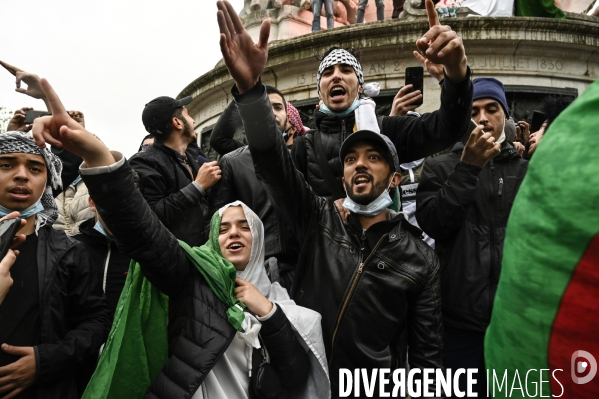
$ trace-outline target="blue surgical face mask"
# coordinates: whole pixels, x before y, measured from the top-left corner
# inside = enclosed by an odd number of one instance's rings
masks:
[[[103,235],[107,237],[109,237],[108,233],[106,231],[100,221],[97,221],[94,226],[93,229],[99,232]]]
[[[21,219],[25,219],[30,217],[44,210],[44,208],[41,202],[41,196],[38,201],[27,208],[19,212]],[[0,217],[6,216],[14,211],[4,207],[0,205]]]
[[[351,212],[360,215],[368,217],[372,217],[376,216],[389,207],[393,202],[390,196],[389,191],[390,185],[392,180],[395,173],[392,176],[388,186],[375,200],[366,205],[362,205],[355,202],[348,196],[344,199],[343,206]]]
[[[329,115],[341,117],[341,118],[346,116],[353,112],[357,108],[359,107],[361,103],[357,98],[348,109],[342,112],[335,112],[330,110],[324,103],[320,105],[319,110]]]

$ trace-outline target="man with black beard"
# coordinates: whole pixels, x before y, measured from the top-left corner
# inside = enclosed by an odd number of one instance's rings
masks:
[[[409,369],[442,368],[442,333],[439,263],[433,250],[419,238],[420,231],[408,223],[402,215],[387,209],[391,202],[389,191],[400,183],[398,152],[389,137],[367,130],[360,130],[348,136],[341,146],[338,157],[343,169],[343,182],[347,195],[344,205],[350,212],[346,226],[331,198],[318,197],[307,184],[303,174],[296,169],[277,125],[266,90],[259,79],[267,60],[267,45],[270,25],[269,20],[263,21],[258,42],[255,46],[229,2],[218,1],[218,20],[221,33],[220,43],[224,61],[236,83],[232,90],[244,126],[256,173],[274,207],[293,230],[301,248],[291,295],[297,304],[314,310],[322,314],[322,327],[333,398],[353,387],[343,369],[365,369],[368,377],[375,371],[406,369],[399,337],[407,330]],[[374,381],[375,392],[386,388]],[[432,28],[428,35],[439,35],[438,28]],[[353,394],[369,396],[362,390]]]
[[[192,246],[204,245],[206,239],[203,228],[208,209],[207,192],[222,176],[217,161],[199,164],[197,149],[192,150],[188,147],[198,139],[194,130],[194,121],[184,106],[192,101],[191,96],[178,100],[164,96],[155,99],[146,105],[142,115],[142,120],[147,131],[155,137],[154,145],[142,152],[135,154],[130,160],[131,167],[140,175],[143,196],[163,224],[179,239]]]

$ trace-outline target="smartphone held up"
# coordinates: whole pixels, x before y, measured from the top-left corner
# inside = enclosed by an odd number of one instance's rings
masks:
[[[424,68],[421,66],[418,67],[407,67],[405,70],[405,86],[410,84],[413,86],[408,93],[414,92],[419,90],[421,92],[422,96],[417,102],[413,102],[414,105],[423,105],[423,86]]]
[[[11,218],[0,221],[0,260],[4,258],[8,252],[13,241],[17,233],[21,227],[21,218]]]
[[[46,111],[27,110],[25,113],[25,119],[24,123],[27,125],[33,124],[34,120],[39,117],[51,115],[52,114]]]

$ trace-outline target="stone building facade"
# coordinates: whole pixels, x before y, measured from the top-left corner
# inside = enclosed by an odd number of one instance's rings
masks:
[[[461,9],[457,18],[442,19],[442,23],[450,25],[462,38],[474,77],[492,76],[502,81],[505,85],[513,115],[517,120],[528,119],[542,98],[548,94],[558,94],[576,97],[599,77],[599,24],[597,18],[569,13],[567,20],[523,17],[486,17],[466,16],[470,12]],[[316,86],[317,57],[331,46],[352,47],[359,51],[366,82],[379,82],[382,92],[375,99],[380,114],[388,113],[394,96],[404,83],[406,67],[420,65],[411,52],[416,49],[415,43],[429,28],[424,10],[411,9],[408,2],[401,18],[356,25],[346,25],[333,29],[281,39],[275,24],[282,25],[282,20],[273,19],[273,33],[269,47],[269,59],[262,79],[263,83],[277,87],[300,111],[306,126],[312,126],[311,115],[318,100]],[[232,99],[230,92],[233,82],[222,60],[210,71],[192,82],[180,93],[179,97],[191,95],[195,99],[187,107],[197,123],[195,127],[202,147],[213,157],[217,156],[209,148],[209,135],[219,116]],[[433,111],[439,107],[440,88],[437,81],[425,73],[424,86],[424,103],[419,112]],[[262,8],[248,14],[241,13],[244,24],[252,36],[256,36],[260,21],[268,14]]]

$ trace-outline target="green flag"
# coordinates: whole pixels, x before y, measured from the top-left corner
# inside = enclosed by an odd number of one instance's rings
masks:
[[[553,122],[534,155],[513,206],[508,223],[504,248],[502,270],[490,323],[485,340],[485,355],[491,397],[523,398],[549,396],[568,398],[599,398],[599,374],[593,378],[599,358],[599,136],[596,129],[599,124],[599,81],[593,84]]]
[[[168,359],[168,337],[167,333],[168,315],[168,297],[151,284],[142,274],[139,264],[132,260],[126,281],[116,310],[112,328],[95,372],[90,381],[82,398],[87,399],[134,399],[143,397],[152,380],[157,376]]]
[[[517,0],[516,16],[538,17],[557,18],[566,18],[565,13],[554,4],[554,0]]]

